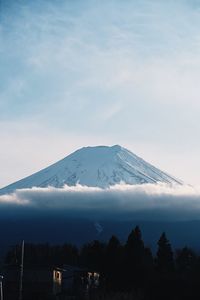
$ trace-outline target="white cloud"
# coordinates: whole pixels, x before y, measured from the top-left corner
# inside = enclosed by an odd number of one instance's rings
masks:
[[[47,216],[49,213],[58,214],[63,214],[67,216],[101,220],[105,219],[130,220],[147,220],[160,221],[166,220],[170,221],[191,220],[200,220],[200,187],[192,187],[187,185],[183,186],[170,186],[161,183],[159,184],[148,184],[131,186],[122,184],[114,186],[108,189],[104,189],[89,187],[78,185],[74,187],[65,186],[59,189],[51,187],[45,188],[37,188],[17,190],[13,194],[0,196],[0,207],[9,203],[8,207],[9,211],[16,208],[16,206],[22,205],[23,209],[21,213],[26,213],[25,206],[31,214],[40,212]]]
[[[16,205],[18,206],[23,205],[21,206],[25,205],[29,205],[31,203],[27,200],[23,200],[15,194],[12,194],[12,196],[10,195],[4,195],[0,196],[0,206],[9,205]]]

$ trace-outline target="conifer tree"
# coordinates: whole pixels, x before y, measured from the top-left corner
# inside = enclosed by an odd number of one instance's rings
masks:
[[[125,261],[125,265],[127,277],[127,284],[129,288],[133,286],[133,284],[136,288],[141,282],[143,277],[144,257],[144,244],[142,239],[142,235],[139,227],[137,225],[133,231],[132,229],[132,231],[128,237],[127,244],[126,242],[125,249],[125,257],[126,257]]]
[[[174,270],[174,264],[173,253],[170,242],[168,240],[165,233],[162,233],[162,234],[158,242],[157,261],[157,267],[158,271],[162,273],[166,273],[170,272]]]
[[[114,287],[115,288],[119,286],[120,282],[121,273],[122,261],[122,254],[121,256],[122,251],[122,247],[120,243],[120,242],[116,236],[112,236],[109,241],[106,249],[105,264],[106,276],[108,280],[108,287],[112,288]]]
[[[132,229],[132,231],[128,237],[128,239],[126,245],[127,253],[131,262],[132,263],[136,264],[136,265],[141,263],[143,259],[144,253],[144,245],[140,228],[137,225],[133,231]]]
[[[184,275],[184,273],[188,273],[194,266],[197,262],[197,259],[195,253],[190,248],[186,247],[185,247],[182,249],[177,251],[176,254],[176,261],[177,271]]]

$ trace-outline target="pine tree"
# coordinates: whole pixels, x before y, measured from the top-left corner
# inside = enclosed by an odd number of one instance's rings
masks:
[[[144,256],[144,244],[142,239],[142,235],[139,227],[137,225],[133,231],[132,229],[132,231],[128,237],[128,239],[126,245],[127,253],[131,261],[130,262],[136,265],[141,264],[142,261]]]
[[[158,271],[162,273],[166,273],[170,272],[174,270],[174,265],[173,252],[170,244],[167,238],[165,233],[163,233],[160,238],[158,242],[157,261],[157,267]]]
[[[182,249],[177,251],[176,256],[176,261],[177,271],[181,273],[180,274],[184,275],[185,272],[185,274],[188,273],[197,263],[197,259],[195,254],[192,250],[187,247],[185,247]]]
[[[143,280],[144,266],[144,244],[142,239],[142,235],[139,227],[137,225],[133,231],[132,229],[132,231],[128,237],[127,244],[126,242],[125,249],[125,254],[126,256],[125,263],[127,278],[127,283],[129,288],[134,285],[135,287],[139,286],[142,280]]]
[[[120,243],[120,242],[116,236],[112,236],[108,243],[107,247],[106,248],[105,263],[105,267],[107,282],[109,288],[114,289],[119,288],[121,274],[122,262],[122,247]]]
[[[105,246],[105,245],[97,240],[94,240],[94,241],[88,244],[83,246],[81,250],[80,258],[81,262],[84,266],[88,267],[96,271],[103,271],[104,266]]]

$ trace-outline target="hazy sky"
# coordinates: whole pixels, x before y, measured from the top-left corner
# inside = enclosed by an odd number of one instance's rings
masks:
[[[88,145],[106,145],[119,144],[129,149],[154,165],[191,184],[199,184],[200,172],[200,141],[199,137],[200,123],[200,1],[190,0],[44,0],[0,0],[0,170],[0,187],[32,173],[62,158],[77,148]]]

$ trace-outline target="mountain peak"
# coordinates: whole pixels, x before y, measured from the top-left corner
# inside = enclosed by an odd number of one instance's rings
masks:
[[[36,187],[43,187],[52,186],[60,188],[66,184],[72,186],[76,185],[77,183],[88,186],[105,188],[123,182],[126,184],[138,184],[164,182],[171,184],[175,183],[180,184],[182,182],[156,168],[128,150],[118,145],[113,146],[102,146],[84,147],[74,152],[68,156],[54,164],[34,174],[8,186],[0,190],[0,194],[10,193],[17,189]]]
[[[124,148],[122,147],[121,146],[116,144],[117,145],[109,146],[102,145],[94,146],[89,146],[83,147],[77,150],[77,151],[92,150],[118,150],[118,151]]]
[[[116,144],[116,145],[111,146],[112,149],[117,150],[121,150],[123,148],[121,146]]]

